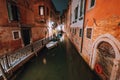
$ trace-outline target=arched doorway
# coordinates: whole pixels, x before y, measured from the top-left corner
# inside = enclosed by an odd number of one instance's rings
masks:
[[[115,52],[112,46],[113,45],[111,45],[107,42],[104,41],[102,42],[97,46],[96,50],[97,56],[96,57],[95,68],[94,68],[97,73],[104,79],[102,80],[110,80],[110,78],[112,70],[114,63],[115,56]]]
[[[105,34],[100,36],[93,42],[93,44],[91,54],[90,64],[91,68],[95,70],[98,69],[98,71],[99,75],[103,78],[105,78],[105,79],[102,80],[106,80],[106,78],[106,77],[110,77],[109,78],[108,80],[118,80],[115,78],[119,78],[117,79],[119,80],[120,77],[118,76],[120,72],[119,68],[120,69],[119,63],[120,65],[120,43],[115,37],[110,34]],[[105,74],[103,76],[103,73],[107,73]],[[109,66],[107,65],[110,64]],[[107,72],[102,72],[105,71]],[[104,66],[103,64],[104,62]],[[105,53],[107,54],[104,54]],[[99,63],[100,62],[102,63]],[[105,64],[106,63],[108,64]],[[110,68],[107,68],[108,67]]]

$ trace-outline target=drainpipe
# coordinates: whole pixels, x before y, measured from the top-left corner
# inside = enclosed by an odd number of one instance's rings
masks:
[[[4,80],[8,80],[6,76],[5,72],[0,62],[0,69],[2,73],[3,78]]]
[[[82,37],[81,44],[81,48],[80,52],[82,53],[83,46],[84,36],[85,23],[85,19],[86,9],[86,1],[88,0],[85,0],[85,1],[84,5],[85,3],[84,8],[84,16],[83,20],[84,18],[83,22],[83,26]]]

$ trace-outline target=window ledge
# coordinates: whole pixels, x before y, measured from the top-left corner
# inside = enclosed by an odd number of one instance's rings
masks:
[[[21,20],[9,20],[10,23],[17,23]]]

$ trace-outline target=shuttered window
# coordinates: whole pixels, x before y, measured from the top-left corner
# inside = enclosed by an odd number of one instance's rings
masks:
[[[19,21],[20,19],[20,14],[17,6],[13,4],[9,3],[8,4],[8,12],[9,20],[14,21]]]
[[[75,21],[78,17],[78,5],[75,9]]]
[[[81,18],[84,14],[85,2],[85,0],[81,0],[80,3],[80,16]]]

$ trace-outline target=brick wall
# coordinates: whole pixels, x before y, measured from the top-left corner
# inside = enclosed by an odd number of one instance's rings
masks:
[[[27,3],[22,0],[18,0],[15,5],[17,6],[20,12],[20,21],[13,21],[9,20],[8,12],[7,3],[10,1],[8,0],[8,2],[5,1],[7,0],[0,0],[0,18],[1,16],[0,21],[0,55],[2,55],[9,52],[14,51],[22,47],[23,43],[22,44],[21,29],[21,25],[24,25],[22,24],[27,25],[23,27],[31,27],[34,23],[34,17],[32,9],[32,2],[28,2],[29,6],[29,7],[26,5],[24,4]],[[19,31],[20,35],[19,33],[20,38],[15,40],[13,37],[13,31]]]

